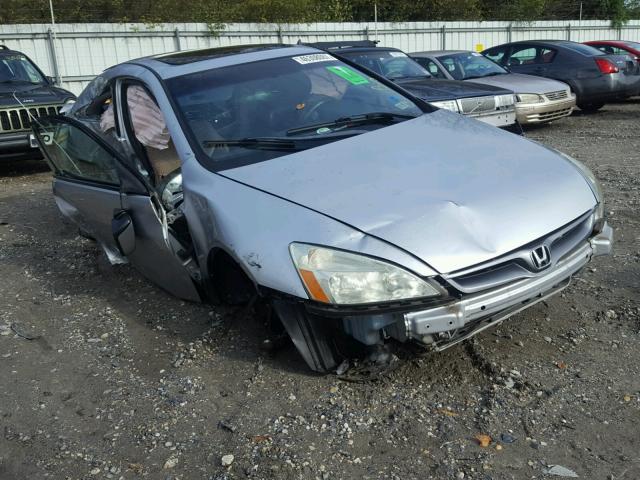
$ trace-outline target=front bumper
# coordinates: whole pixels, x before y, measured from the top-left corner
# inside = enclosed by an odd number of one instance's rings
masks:
[[[528,124],[549,122],[561,118],[568,116],[571,114],[576,105],[576,99],[574,94],[572,98],[556,101],[547,101],[535,104],[516,104],[516,114],[518,122],[522,124]]]
[[[515,110],[500,110],[489,112],[485,112],[478,114],[463,114],[467,117],[472,118],[497,127],[507,127],[515,124],[516,120],[516,114]]]
[[[568,285],[571,277],[586,265],[593,256],[607,255],[611,253],[613,241],[613,230],[606,222],[601,233],[596,234],[553,268],[537,276],[496,288],[489,291],[467,296],[454,303],[422,311],[412,312],[404,314],[404,337],[432,345],[439,351],[462,341],[530,306],[558,292]]]
[[[26,159],[43,158],[38,148],[34,148],[30,141],[30,132],[26,131],[21,132],[9,133],[0,134],[0,160],[9,160]]]

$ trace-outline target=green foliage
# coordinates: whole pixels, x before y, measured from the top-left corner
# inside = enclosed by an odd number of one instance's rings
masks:
[[[374,0],[139,0],[53,0],[57,21],[67,23],[102,22],[144,23],[150,25],[164,23],[201,22],[210,26],[212,33],[219,32],[223,24],[237,22],[300,23],[325,22],[374,21]],[[581,3],[583,19],[609,19],[614,26],[620,26],[632,18],[640,18],[640,0],[586,0],[581,2],[576,0],[377,0],[379,21],[393,22],[410,21],[481,20],[503,20],[524,21],[547,20],[574,20],[579,18]],[[48,23],[50,19],[48,0],[1,0],[0,23]]]

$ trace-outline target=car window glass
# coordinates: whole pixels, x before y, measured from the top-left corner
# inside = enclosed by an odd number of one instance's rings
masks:
[[[471,79],[494,75],[506,74],[508,72],[493,61],[475,52],[465,52],[439,57],[439,60],[453,78],[457,80]]]
[[[505,55],[506,49],[502,48],[495,48],[487,50],[483,54],[483,55],[497,63],[502,63]]]
[[[537,63],[552,63],[555,57],[556,53],[556,51],[548,48],[539,48],[538,51]]]
[[[603,55],[603,52],[592,46],[579,43],[571,42],[563,42],[559,44],[565,48],[584,55],[590,56],[599,55],[597,56]]]
[[[392,79],[412,77],[422,77],[431,75],[425,68],[402,52],[398,51],[381,50],[379,51],[370,51],[354,53],[346,53],[343,55],[354,62],[386,77]]]
[[[640,43],[636,42],[626,41],[625,44],[626,45],[631,48],[638,50],[640,49]]]
[[[45,122],[35,127],[44,151],[60,175],[115,186],[120,183],[116,167],[116,160],[110,152],[82,130],[74,125],[57,121],[50,123]]]
[[[443,70],[432,60],[428,58],[420,57],[415,57],[414,60],[429,72],[433,77],[445,79],[447,78]]]
[[[536,58],[537,50],[535,47],[525,46],[523,47],[516,47],[511,54],[509,60],[509,65],[523,65],[532,64],[536,63]]]
[[[4,55],[0,56],[0,82],[9,81],[15,81],[33,83],[42,83],[44,80],[42,76],[31,62],[24,55],[17,54],[13,55]]]
[[[413,101],[363,72],[347,65],[326,53],[279,58],[203,71],[171,79],[167,83],[196,145],[196,150],[201,151],[212,161],[219,165],[244,164],[267,160],[288,153],[271,149],[249,148],[241,145],[215,144],[216,141],[273,137],[300,140],[299,136],[290,136],[289,130],[316,124],[329,123],[345,117],[370,113],[381,113],[413,117],[424,113]],[[344,127],[340,129],[322,128],[306,132],[300,136],[315,141],[327,137],[337,140],[339,136],[354,130],[360,133],[390,124],[377,122],[357,129]]]

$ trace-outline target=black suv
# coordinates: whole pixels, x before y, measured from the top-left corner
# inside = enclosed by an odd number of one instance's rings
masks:
[[[75,100],[75,96],[69,91],[56,87],[51,79],[45,76],[41,70],[24,54],[10,49],[4,45],[0,45],[0,160],[10,160],[36,158],[42,157],[39,149],[31,146],[29,140],[32,121],[41,116],[57,115],[65,103],[71,100]]]

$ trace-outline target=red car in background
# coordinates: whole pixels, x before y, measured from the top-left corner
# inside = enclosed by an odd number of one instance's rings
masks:
[[[615,41],[594,41],[582,42],[585,44],[596,48],[608,54],[629,54],[640,64],[640,42],[617,40]]]

